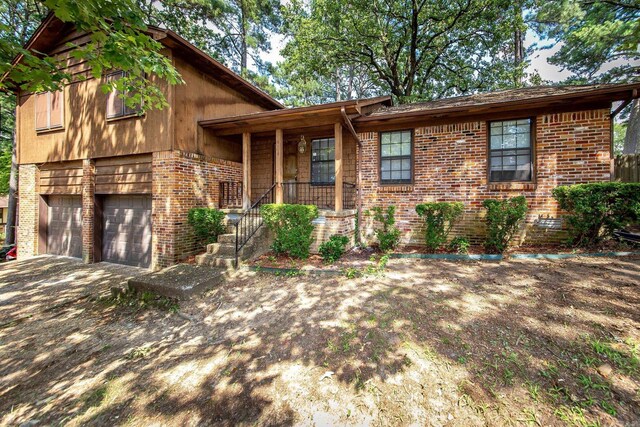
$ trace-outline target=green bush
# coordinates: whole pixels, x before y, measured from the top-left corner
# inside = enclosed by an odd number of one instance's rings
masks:
[[[445,243],[452,227],[462,214],[464,210],[464,205],[460,202],[434,202],[419,204],[416,207],[416,212],[425,222],[425,242],[428,249],[434,252]]]
[[[468,253],[468,250],[470,246],[470,243],[468,239],[464,237],[454,237],[449,244],[449,250],[454,251],[459,254],[464,254]]]
[[[349,242],[349,237],[340,235],[332,235],[326,242],[322,243],[319,247],[319,252],[325,262],[329,263],[333,263],[339,259],[344,253]]]
[[[561,209],[568,212],[567,223],[572,243],[581,246],[586,246],[594,244],[605,238],[610,237],[614,230],[626,227],[630,223],[640,220],[640,183],[630,183],[609,182],[605,183],[579,184],[568,186],[558,186],[553,191],[553,195],[558,202]]]
[[[519,196],[508,199],[500,200],[487,199],[483,202],[483,206],[487,209],[486,222],[487,220],[487,235],[485,243],[485,248],[490,252],[496,252],[501,253],[506,249],[509,242],[518,229],[519,225],[526,216],[527,208],[526,198],[523,196]]]
[[[374,230],[378,241],[379,249],[383,252],[387,252],[394,249],[398,246],[400,239],[400,230],[395,225],[395,205],[389,205],[386,210],[380,207],[375,207],[370,210],[373,212],[373,219],[381,225],[381,227]]]
[[[216,243],[218,235],[223,234],[225,230],[223,222],[224,221],[225,213],[217,209],[203,208],[195,208],[188,211],[188,222],[193,229],[197,240],[202,244]]]
[[[318,207],[311,205],[272,204],[262,205],[260,212],[268,228],[275,233],[275,239],[272,248],[275,253],[280,254],[286,254],[292,257],[303,259],[309,257],[309,251],[312,241],[312,233],[314,228],[312,221],[318,216]]]

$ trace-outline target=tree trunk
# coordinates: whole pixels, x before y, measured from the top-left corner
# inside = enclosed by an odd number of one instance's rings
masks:
[[[640,153],[640,99],[635,99],[631,105],[631,109],[626,132],[622,154],[635,154]]]
[[[336,101],[340,101],[342,100],[340,83],[340,73],[338,68],[336,68],[335,79],[335,94],[336,92],[335,99]]]
[[[241,75],[246,76],[247,72],[248,55],[247,40],[247,20],[245,7],[246,7],[245,1],[241,0]]]
[[[6,235],[5,244],[12,244],[16,243],[15,238],[15,231],[17,207],[17,201],[16,197],[17,191],[18,173],[18,169],[16,151],[15,132],[14,130],[12,153],[12,159],[9,184],[8,216],[6,228]]]

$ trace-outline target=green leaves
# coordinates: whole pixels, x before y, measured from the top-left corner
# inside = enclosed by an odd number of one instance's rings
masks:
[[[318,206],[310,205],[268,204],[260,207],[260,213],[265,223],[269,229],[275,233],[275,238],[272,247],[273,251],[279,254],[283,253],[296,258],[304,259],[308,258],[310,248],[312,241],[312,234],[314,227],[312,222],[318,215]]]
[[[193,228],[196,238],[203,244],[216,243],[219,235],[224,233],[224,220],[225,214],[221,210],[206,208],[195,208],[188,211],[188,223]]]
[[[399,245],[401,232],[395,225],[395,213],[396,207],[393,205],[388,205],[386,209],[379,207],[374,207],[370,210],[373,212],[373,219],[381,226],[374,229],[378,241],[378,245],[380,250],[385,253],[394,249]]]
[[[487,229],[487,234],[485,242],[485,248],[490,252],[502,253],[507,247],[510,241],[517,231],[520,225],[525,218],[527,211],[527,202],[525,196],[518,196],[512,198],[501,200],[488,199],[484,200],[483,205],[487,211],[486,217]]]
[[[462,214],[464,210],[464,205],[460,202],[434,202],[419,204],[416,207],[416,212],[425,222],[425,242],[428,249],[435,251],[441,247],[446,241],[450,231]]]
[[[322,243],[319,247],[319,252],[326,263],[333,263],[339,259],[344,253],[347,245],[349,242],[349,237],[340,235],[332,235],[328,240]]]

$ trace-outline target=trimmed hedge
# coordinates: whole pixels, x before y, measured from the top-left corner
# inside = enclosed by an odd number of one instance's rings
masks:
[[[487,224],[487,236],[485,242],[485,247],[488,252],[493,252],[502,253],[507,247],[510,240],[515,234],[526,215],[527,209],[527,204],[525,196],[518,196],[509,199],[499,200],[490,199],[484,200],[483,205],[487,210],[486,220]]]
[[[188,211],[188,222],[193,229],[197,240],[202,244],[217,243],[217,237],[225,232],[223,221],[224,221],[225,213],[219,210],[211,208],[194,208]]]
[[[605,182],[601,183],[580,184],[556,187],[553,191],[553,195],[562,210],[568,212],[567,223],[571,242],[576,245],[583,246],[593,245],[605,238],[611,237],[613,231],[627,226],[631,223],[640,221],[640,183]]]
[[[452,227],[462,214],[464,210],[464,205],[460,202],[433,202],[429,203],[424,203],[416,205],[416,212],[425,222],[425,243],[428,249],[435,251],[445,243]]]
[[[271,249],[278,254],[286,254],[292,257],[303,259],[308,258],[310,248],[312,241],[312,234],[314,227],[312,222],[318,215],[318,208],[312,205],[273,204],[262,205],[260,211],[261,215],[267,227],[275,233],[275,239]]]
[[[349,237],[341,235],[332,235],[328,240],[322,243],[319,247],[319,252],[325,262],[329,263],[333,263],[336,261],[345,253],[346,247],[349,242]]]

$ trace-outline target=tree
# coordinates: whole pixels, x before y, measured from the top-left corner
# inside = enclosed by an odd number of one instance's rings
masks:
[[[640,4],[635,0],[565,0],[550,2],[541,2],[535,18],[535,28],[542,37],[562,43],[559,50],[548,61],[570,71],[574,74],[569,82],[626,82],[640,79]],[[640,152],[640,104],[636,99],[631,106],[629,114],[629,122],[623,152]]]
[[[281,66],[291,77],[294,84],[312,81],[314,73],[328,81],[341,83],[335,86],[341,89],[346,76],[350,76],[349,67],[366,76],[368,84],[376,89],[369,92],[390,93],[403,102],[418,99],[427,99],[512,86],[521,80],[526,65],[522,45],[516,46],[512,42],[516,28],[522,33],[521,9],[514,8],[509,1],[451,0],[356,0],[346,3],[339,0],[313,0],[306,6],[302,0],[293,0],[286,9],[288,42],[282,53],[285,59]],[[514,65],[514,49],[521,53]],[[337,99],[341,92],[334,90]]]

